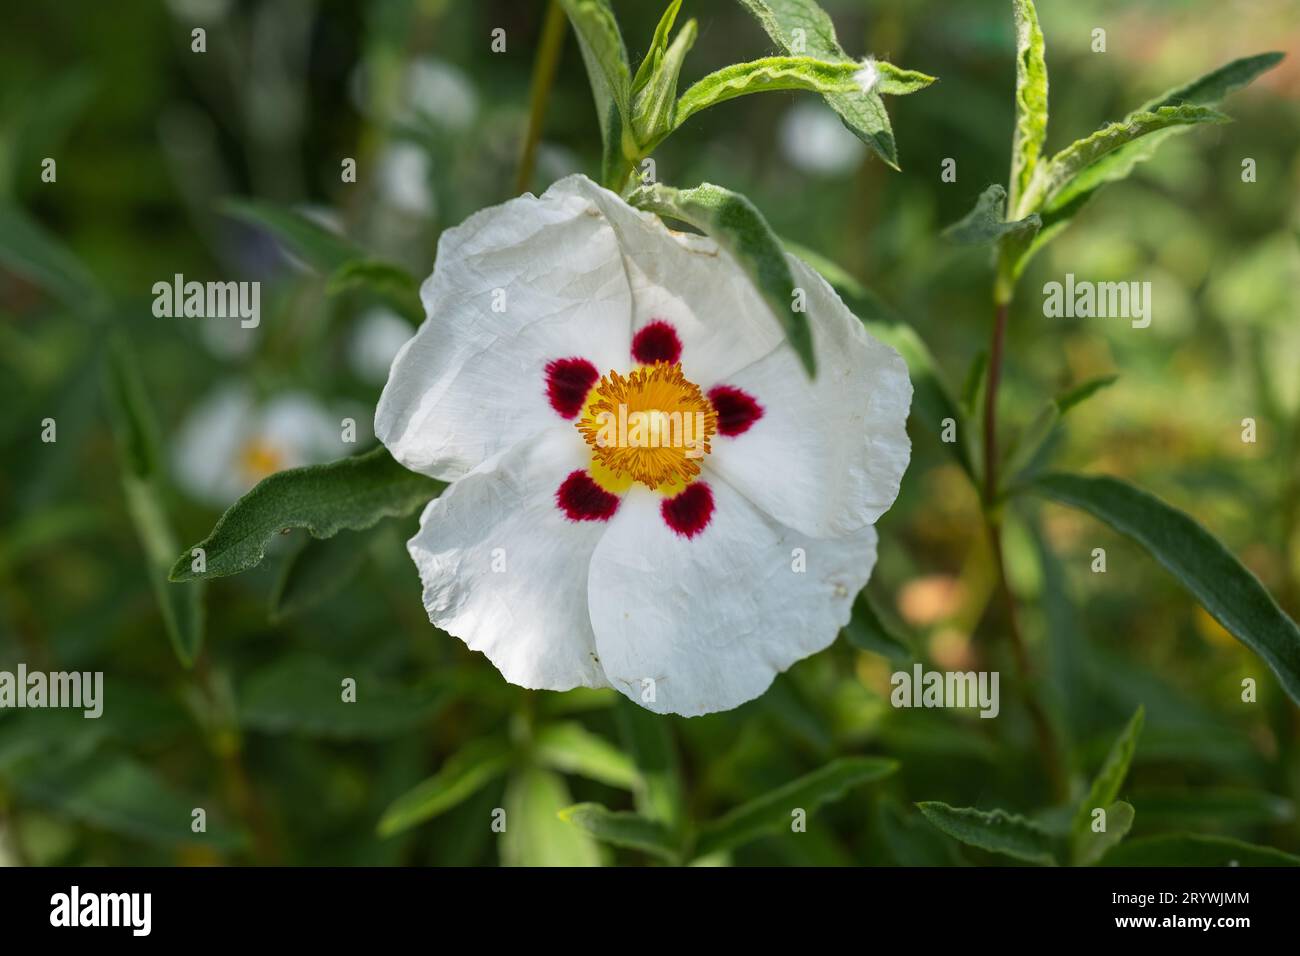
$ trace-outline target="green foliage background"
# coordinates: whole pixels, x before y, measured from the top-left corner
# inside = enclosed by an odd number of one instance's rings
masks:
[[[689,720],[649,716],[603,692],[523,692],[424,618],[417,575],[401,544],[416,524],[412,512],[314,544],[294,530],[255,571],[199,585],[166,584],[171,558],[209,533],[219,514],[176,486],[168,448],[187,414],[216,383],[239,379],[264,396],[291,388],[372,410],[380,385],[357,377],[348,360],[360,314],[379,302],[411,315],[410,279],[428,274],[438,231],[514,194],[545,3],[439,1],[79,3],[14,6],[0,48],[0,666],[105,671],[105,715],[0,711],[0,861],[37,863],[493,864],[702,862],[897,865],[1029,862],[1293,862],[1300,851],[1300,712],[1262,661],[1227,634],[1140,548],[1081,513],[1042,503],[1007,514],[1006,559],[1042,693],[1065,749],[1071,801],[1052,795],[991,605],[995,584],[977,496],[928,423],[913,425],[914,457],[897,504],[881,521],[881,562],[868,589],[895,641],[855,619],[855,633],[780,677],[765,696],[733,712]],[[1194,515],[1258,576],[1293,618],[1300,613],[1300,105],[1300,65],[1294,56],[1229,102],[1235,122],[1182,135],[1129,179],[1102,192],[1026,270],[1010,319],[1003,434],[1027,428],[1045,398],[1098,375],[1120,376],[1074,411],[1054,439],[1058,468],[1124,477]],[[846,172],[816,176],[794,168],[780,148],[780,121],[808,92],[745,97],[695,116],[654,154],[659,178],[681,187],[712,181],[747,195],[779,235],[838,263],[917,329],[956,393],[991,322],[989,255],[941,239],[990,183],[1005,183],[1013,118],[1014,36],[1005,0],[825,2],[849,55],[871,53],[940,78],[928,91],[888,101],[902,172],[867,157]],[[1051,75],[1051,152],[1173,85],[1239,55],[1300,46],[1300,3],[1277,0],[1235,6],[1207,0],[1044,2],[1039,9]],[[196,321],[153,317],[151,285],[180,272],[192,279],[263,279],[262,328],[250,353],[223,358],[203,345]],[[602,159],[588,81],[571,34],[553,87],[531,189],[575,170],[597,175]],[[891,708],[888,675],[914,656],[929,668],[1002,671],[1002,715]],[[1152,280],[1156,320],[1144,331],[1117,320],[1045,320],[1037,290],[1068,272],[1099,281]],[[742,6],[729,0],[686,0],[700,30],[682,80],[775,51]],[[294,266],[256,221],[298,203],[335,209],[350,243],[300,256],[336,267],[360,250],[377,259],[348,277]],[[466,127],[450,130],[433,102],[403,111],[402,78],[411,62],[431,55],[458,67],[472,84],[479,107]],[[433,212],[403,219],[382,199],[378,159],[394,138],[428,151]],[[1079,845],[1074,805],[1087,794],[1132,828],[1119,847]],[[662,12],[652,3],[614,2],[635,65]],[[339,705],[340,678],[358,680],[358,703]],[[341,157],[358,158],[358,183],[339,182]],[[808,809],[807,833],[790,833],[790,806]],[[207,54],[189,52],[194,25],[207,27]],[[58,158],[58,183],[40,182],[43,157]],[[1242,158],[1257,160],[1258,183],[1240,181]],[[192,808],[208,811],[207,833],[190,831]],[[1107,53],[1090,51],[1094,27],[1107,29]],[[39,440],[44,418],[57,419],[57,443]],[[1095,547],[1107,549],[1107,573],[1090,572]],[[1240,441],[1245,417],[1257,419],[1258,442]],[[1258,681],[1258,702],[1241,701],[1244,677]],[[957,183],[939,181],[947,157],[957,159]],[[506,30],[506,52],[490,52],[493,28]],[[496,807],[511,821],[505,835],[490,828]]]

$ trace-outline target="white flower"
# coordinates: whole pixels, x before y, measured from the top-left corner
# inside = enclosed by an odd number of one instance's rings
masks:
[[[763,693],[778,672],[833,642],[876,561],[876,519],[892,504],[911,453],[905,427],[912,389],[899,354],[870,337],[822,278],[793,256],[788,261],[805,296],[817,354],[818,376],[810,381],[769,310],[737,264],[706,237],[676,233],[580,175],[559,181],[540,198],[528,195],[480,212],[441,236],[434,273],[421,288],[428,318],[396,357],[376,413],[375,432],[404,466],[452,483],[426,510],[408,548],[418,568],[430,621],[489,657],[508,681],[531,688],[613,687],[652,711],[696,715],[732,708]],[[621,404],[627,429],[606,427]],[[657,445],[647,422],[665,425]]]
[[[380,156],[378,178],[380,194],[387,203],[399,211],[418,217],[430,217],[436,209],[435,198],[429,183],[430,171],[430,159],[426,150],[419,144],[407,141],[397,141],[387,146]]]
[[[377,306],[365,312],[360,318],[353,333],[349,355],[350,367],[360,380],[373,383],[382,383],[386,381],[394,357],[411,336],[411,324],[389,308]]]
[[[803,172],[827,175],[840,174],[850,170],[860,163],[865,153],[865,146],[844,125],[835,113],[821,102],[803,98],[785,113],[779,128],[779,137],[782,153],[792,165]]]
[[[243,386],[222,386],[203,400],[184,421],[174,444],[173,465],[178,484],[193,498],[224,509],[263,478],[281,470],[331,460],[356,449],[342,441],[340,420],[307,394],[293,392],[281,394],[260,406]]]

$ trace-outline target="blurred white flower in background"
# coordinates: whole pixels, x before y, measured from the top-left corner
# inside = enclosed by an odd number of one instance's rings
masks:
[[[414,330],[410,323],[388,308],[376,307],[365,312],[354,326],[348,357],[350,368],[360,380],[381,385],[386,382],[393,359],[402,346],[413,336]]]
[[[399,102],[395,105],[393,118],[400,124],[412,124],[424,120],[445,131],[462,132],[473,124],[479,114],[479,97],[469,77],[456,66],[436,57],[422,57],[409,63],[403,76]],[[375,107],[372,97],[374,78],[364,62],[357,66],[350,79],[350,96],[357,109],[372,119]]]
[[[173,446],[173,465],[178,486],[193,498],[217,507],[226,507],[268,475],[287,469],[334,459],[356,451],[357,445],[342,441],[340,419],[307,393],[286,392],[259,404],[248,389],[237,384],[220,387],[203,399],[182,424]],[[358,420],[358,445],[368,436],[368,424]]]
[[[436,208],[435,198],[429,182],[431,162],[427,151],[419,144],[398,139],[385,148],[379,159],[378,185],[381,198],[386,204],[403,213],[422,218],[431,216]]]
[[[817,175],[837,175],[849,172],[861,162],[865,154],[865,147],[843,124],[834,112],[819,101],[801,100],[785,113],[781,121],[778,134],[782,154],[790,164],[800,171]]]

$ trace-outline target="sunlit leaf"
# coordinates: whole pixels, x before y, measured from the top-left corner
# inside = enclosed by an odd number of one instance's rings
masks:
[[[543,867],[599,866],[601,861],[597,846],[586,831],[561,819],[560,812],[571,805],[572,799],[562,777],[552,772],[538,768],[525,768],[515,773],[508,782],[505,798],[506,828],[501,837],[501,861],[503,865]]]
[[[434,817],[457,805],[506,772],[512,761],[512,753],[508,743],[498,738],[481,738],[468,744],[447,760],[437,772],[395,800],[382,815],[377,828],[379,836],[391,836]]]
[[[545,726],[538,731],[534,742],[535,754],[538,760],[552,769],[566,773],[576,774],[612,786],[629,790],[635,789],[640,779],[634,763],[622,751],[576,722],[560,722]]]
[[[559,818],[601,841],[614,846],[642,851],[669,861],[676,859],[677,850],[667,829],[661,824],[634,813],[611,811],[601,805],[593,803],[584,803],[572,806],[560,811]]]

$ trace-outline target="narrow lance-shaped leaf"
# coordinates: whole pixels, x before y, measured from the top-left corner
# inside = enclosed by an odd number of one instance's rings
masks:
[[[1300,628],[1279,606],[1253,573],[1244,567],[1216,538],[1190,516],[1147,493],[1115,478],[1051,474],[1036,479],[1028,488],[1059,502],[1083,509],[1141,544],[1193,595],[1220,624],[1265,660],[1294,701],[1300,702]]]
[[[1004,220],[1004,211],[1006,204],[1006,191],[1002,186],[995,184],[988,187],[978,198],[974,207],[965,217],[944,230],[943,237],[960,244],[981,245],[997,242],[1005,237],[1026,234],[1031,237],[1041,227],[1041,218],[1035,213],[1021,220],[1009,222]]]
[[[670,833],[662,824],[634,813],[611,811],[597,803],[582,803],[567,808],[558,813],[561,819],[601,841],[614,846],[642,851],[669,861],[676,860],[677,851]]]
[[[803,90],[824,94],[851,92],[857,88],[854,76],[860,67],[851,61],[834,62],[795,56],[773,56],[753,61],[734,64],[707,75],[685,91],[677,104],[673,119],[674,129],[699,111],[733,98],[753,93],[784,90]]]
[[[717,820],[701,827],[695,849],[696,856],[706,856],[736,847],[768,834],[789,829],[793,810],[801,809],[810,814],[825,803],[839,799],[852,788],[891,775],[899,765],[893,760],[871,757],[849,757],[834,760],[817,770],[736,808]]]
[[[316,538],[328,538],[342,530],[364,530],[384,518],[406,516],[438,495],[443,484],[405,469],[381,446],[363,455],[277,473],[266,478],[229,508],[206,538],[177,558],[170,575],[172,581],[219,577],[239,573],[258,565],[264,557],[266,542],[285,529],[304,528]],[[196,565],[195,549],[202,549],[201,561]]]
[[[1072,828],[1076,834],[1088,831],[1093,810],[1105,808],[1118,797],[1132,761],[1144,721],[1144,709],[1140,706],[1113,743],[1103,764],[1093,781],[1089,791],[1077,808]]]
[[[1105,808],[1105,830],[1093,831],[1091,827],[1075,836],[1073,861],[1077,865],[1092,865],[1099,861],[1107,852],[1119,844],[1131,830],[1135,817],[1133,805],[1123,801],[1117,801]]]
[[[554,770],[586,777],[608,785],[628,790],[634,790],[640,779],[634,762],[621,751],[577,722],[562,722],[548,725],[538,731],[534,743],[535,753],[539,761]]]
[[[438,772],[395,800],[381,817],[377,829],[379,836],[391,836],[451,809],[501,775],[510,767],[512,755],[506,741],[495,738],[487,738],[468,744],[445,762]]]
[[[648,153],[657,142],[670,133],[678,124],[675,120],[678,80],[686,55],[693,46],[698,34],[698,23],[693,19],[689,19],[660,58],[647,84],[632,106],[633,128],[639,143],[641,153]]]
[[[686,811],[678,763],[670,723],[664,718],[646,710],[620,694],[615,703],[615,714],[626,751],[637,767],[639,778],[634,795],[636,808],[641,815],[661,823],[673,833],[682,829]]]
[[[628,165],[623,154],[623,139],[625,130],[630,131],[629,99],[630,73],[626,49],[614,14],[607,0],[560,0],[576,34],[594,98],[604,149],[602,177],[605,186],[618,190],[626,176]]]
[[[179,587],[168,583],[168,571],[178,545],[163,501],[163,485],[155,419],[132,355],[123,340],[114,338],[110,343],[105,388],[110,420],[118,451],[119,469],[128,511],[145,555],[146,570],[169,638],[180,662],[189,668],[197,657],[203,636],[203,587],[197,582]]]
[[[857,90],[824,94],[825,100],[840,116],[847,127],[894,169],[898,169],[897,151],[891,125],[880,94],[912,92],[923,85],[907,78],[911,71],[901,71],[868,59],[858,64],[864,71]],[[831,19],[814,0],[740,0],[785,54],[835,62],[852,61],[838,41]]]
[[[562,820],[559,813],[571,805],[572,799],[563,778],[552,772],[536,767],[526,767],[513,774],[507,785],[505,799],[506,827],[500,841],[501,863],[507,866],[597,866],[601,863],[599,848],[587,832]]]
[[[1043,828],[1023,817],[1000,810],[982,811],[972,808],[955,808],[941,802],[924,802],[916,804],[924,816],[937,828],[958,841],[977,848],[1033,863],[1052,865],[1056,862],[1052,837]]]
[[[366,258],[365,252],[349,240],[329,230],[299,213],[268,202],[253,200],[228,200],[221,204],[222,211],[235,218],[266,230],[314,269],[325,275],[331,275],[353,260]]]
[[[683,0],[672,0],[664,12],[657,26],[650,45],[631,83],[630,96],[634,98],[648,82],[657,64],[667,49],[672,29]]]
[[[1013,477],[1030,465],[1065,415],[1074,407],[1115,382],[1119,376],[1112,374],[1088,380],[1049,401],[1027,427],[1024,432],[1007,450],[1007,465],[1003,472]]]
[[[376,259],[363,258],[347,261],[331,275],[326,286],[326,293],[333,295],[356,288],[367,289],[386,301],[405,317],[418,322],[425,317],[419,293],[419,284],[411,274],[399,266]]]
[[[1009,208],[1013,215],[1020,215],[1021,201],[1035,172],[1046,136],[1048,117],[1048,79],[1044,53],[1044,38],[1032,0],[1013,0],[1016,41],[1015,125],[1013,134]]]
[[[795,288],[793,276],[782,244],[761,214],[745,196],[724,188],[706,183],[690,189],[676,189],[658,184],[638,187],[629,198],[634,206],[686,222],[702,230],[733,256],[750,277],[782,326],[787,339],[810,375],[816,373],[811,332],[803,314],[795,311]]]

